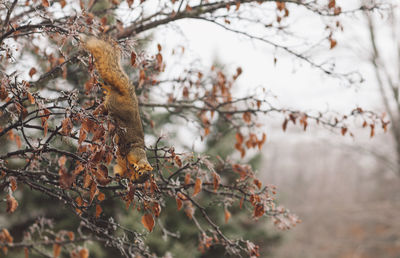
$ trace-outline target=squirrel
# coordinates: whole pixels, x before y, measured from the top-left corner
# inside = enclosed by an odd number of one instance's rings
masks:
[[[145,181],[150,177],[150,173],[153,169],[149,163],[146,156],[144,140],[144,134],[139,111],[138,101],[135,92],[135,88],[130,82],[120,63],[121,57],[121,52],[116,42],[100,39],[93,36],[87,36],[81,33],[80,39],[83,44],[83,48],[92,54],[97,71],[104,82],[102,86],[106,91],[106,95],[104,103],[105,112],[106,110],[115,121],[117,125],[117,133],[116,142],[118,147],[117,154],[117,163],[114,167],[114,173],[122,177],[130,178],[132,181],[141,183]]]

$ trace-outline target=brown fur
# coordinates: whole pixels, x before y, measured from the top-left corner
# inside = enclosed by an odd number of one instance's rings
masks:
[[[130,178],[134,181],[143,181],[147,179],[152,168],[147,159],[145,150],[144,135],[139,111],[138,102],[133,85],[129,82],[129,78],[122,68],[120,63],[121,55],[120,49],[116,43],[99,39],[94,37],[90,37],[82,36],[81,39],[84,44],[84,48],[92,54],[95,60],[95,66],[101,77],[105,83],[104,87],[107,91],[104,105],[106,109],[113,118],[118,126],[117,133],[118,155],[117,160],[117,164],[114,168],[114,172],[121,176]]]

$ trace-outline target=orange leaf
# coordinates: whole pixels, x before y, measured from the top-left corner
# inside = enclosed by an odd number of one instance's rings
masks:
[[[243,119],[246,123],[250,123],[251,121],[251,113],[249,112],[244,112],[243,115]]]
[[[328,8],[333,8],[337,5],[336,4],[335,0],[329,0]]]
[[[74,232],[70,231],[68,231],[67,234],[68,237],[72,242],[75,238]]]
[[[102,208],[101,207],[98,203],[96,206],[96,215],[95,213],[96,218],[98,218],[102,212]]]
[[[42,0],[42,5],[45,7],[49,7],[49,3],[48,0]]]
[[[225,222],[226,224],[229,220],[231,216],[231,214],[227,208],[225,208]]]
[[[35,104],[35,99],[30,92],[27,92],[27,96],[29,101],[30,101],[31,104]]]
[[[188,172],[185,176],[184,182],[186,186],[187,185],[191,182],[190,181],[191,177],[189,173]]]
[[[254,211],[254,216],[255,218],[260,217],[264,214],[264,209],[263,205],[259,204],[257,204],[256,206],[255,204]]]
[[[285,9],[285,3],[283,2],[276,1],[278,2],[276,2],[277,8],[280,12],[281,11],[284,9]]]
[[[161,52],[162,48],[160,44],[157,44],[158,51]]]
[[[243,140],[243,135],[239,132],[240,133],[236,133],[235,137],[236,135],[236,141],[240,146],[242,144]]]
[[[11,185],[11,191],[14,192],[17,188],[17,183],[16,178],[11,176],[10,178],[9,176],[10,187]]]
[[[193,196],[195,196],[201,191],[202,187],[202,180],[198,177],[196,180],[194,188]]]
[[[58,244],[54,244],[53,247],[53,257],[55,258],[59,257],[59,256],[61,252],[61,245]]]
[[[89,258],[89,253],[88,249],[84,248],[82,248],[79,252],[79,258]]]
[[[347,132],[347,128],[346,127],[342,127],[341,130],[341,134],[344,136],[346,133]]]
[[[160,207],[159,203],[155,202],[154,204],[153,202],[152,210],[155,217],[159,217],[161,210],[161,205]]]
[[[180,198],[176,198],[177,210],[179,211],[182,207],[183,203]]]
[[[6,206],[6,212],[11,214],[12,213],[15,211],[18,206],[18,203],[14,197],[10,195],[7,195]]]
[[[60,0],[60,4],[62,8],[64,8],[66,4],[66,0]]]
[[[105,200],[105,194],[100,192],[97,197],[97,198],[100,202]]]
[[[330,49],[332,49],[337,45],[337,41],[331,38],[329,39],[330,41]]]
[[[253,181],[256,186],[259,188],[257,189],[261,189],[262,185],[261,181],[257,179],[253,179],[255,180]]]
[[[154,220],[152,214],[148,213],[146,213],[146,214],[142,216],[142,223],[146,229],[150,232],[153,230],[154,224]]]

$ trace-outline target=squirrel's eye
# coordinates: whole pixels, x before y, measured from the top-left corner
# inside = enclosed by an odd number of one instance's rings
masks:
[[[140,176],[142,176],[143,172],[141,171],[139,171],[138,174]]]

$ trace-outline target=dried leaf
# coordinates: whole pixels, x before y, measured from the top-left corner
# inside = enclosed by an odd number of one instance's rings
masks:
[[[185,176],[184,182],[186,186],[187,185],[191,183],[190,182],[191,176],[188,172]]]
[[[154,227],[154,220],[152,214],[148,213],[146,213],[146,214],[142,216],[142,223],[146,229],[150,232],[152,232],[152,231]]]
[[[136,60],[137,56],[135,52],[133,51],[131,54],[131,64],[134,68],[136,64]]]
[[[176,198],[177,210],[179,211],[182,207],[183,203],[181,199],[180,198]]]
[[[251,123],[251,113],[249,112],[244,112],[243,115],[243,119],[246,123],[250,124],[248,123]]]
[[[332,49],[337,45],[337,41],[331,38],[329,39],[330,41],[330,49]]]
[[[213,175],[213,188],[215,192],[218,190],[219,186],[221,180],[219,175],[218,174],[214,172]]]
[[[32,105],[35,104],[35,99],[30,92],[27,92],[27,95],[28,99]]]
[[[229,220],[231,216],[231,214],[227,208],[225,208],[225,222],[226,224]]]
[[[195,182],[194,190],[193,195],[194,196],[195,196],[201,191],[202,187],[202,180],[198,177]]]
[[[97,197],[97,199],[101,202],[105,200],[105,194],[101,192],[100,192]]]
[[[154,202],[152,207],[152,211],[155,217],[159,217],[161,211],[161,207],[159,203],[158,202]]]
[[[17,188],[17,182],[15,177],[12,176],[8,178],[10,183],[11,191],[14,192]]]
[[[79,252],[79,258],[89,258],[89,250],[85,248],[82,248]]]
[[[239,131],[237,134],[236,132],[235,138],[236,136],[236,141],[240,146],[243,142],[243,136]]]
[[[11,213],[15,212],[16,208],[17,210],[18,204],[18,203],[14,197],[10,195],[7,195],[6,206],[6,212],[11,214]]]
[[[67,234],[68,238],[72,241],[75,239],[75,235],[74,232],[70,231],[68,231]]]
[[[329,0],[328,8],[330,8],[330,9],[335,7],[336,5],[336,1],[334,0]]]
[[[49,7],[49,3],[48,0],[42,0],[42,5],[45,7]]]
[[[254,214],[253,214],[255,218],[261,217],[264,213],[265,212],[264,210],[264,206],[260,204],[256,204],[254,208]]]
[[[256,186],[259,188],[257,189],[261,189],[262,185],[261,181],[257,179],[253,179],[255,180],[253,181]]]
[[[61,250],[61,245],[57,244],[54,244],[53,247],[53,257],[56,258],[60,256]]]
[[[102,213],[102,209],[100,205],[98,203],[96,206],[96,210],[95,217],[98,218],[99,218],[100,214]]]
[[[37,73],[37,72],[36,68],[32,67],[29,72],[29,76],[32,78],[33,75]]]
[[[66,0],[60,0],[60,4],[63,9],[66,5]]]

